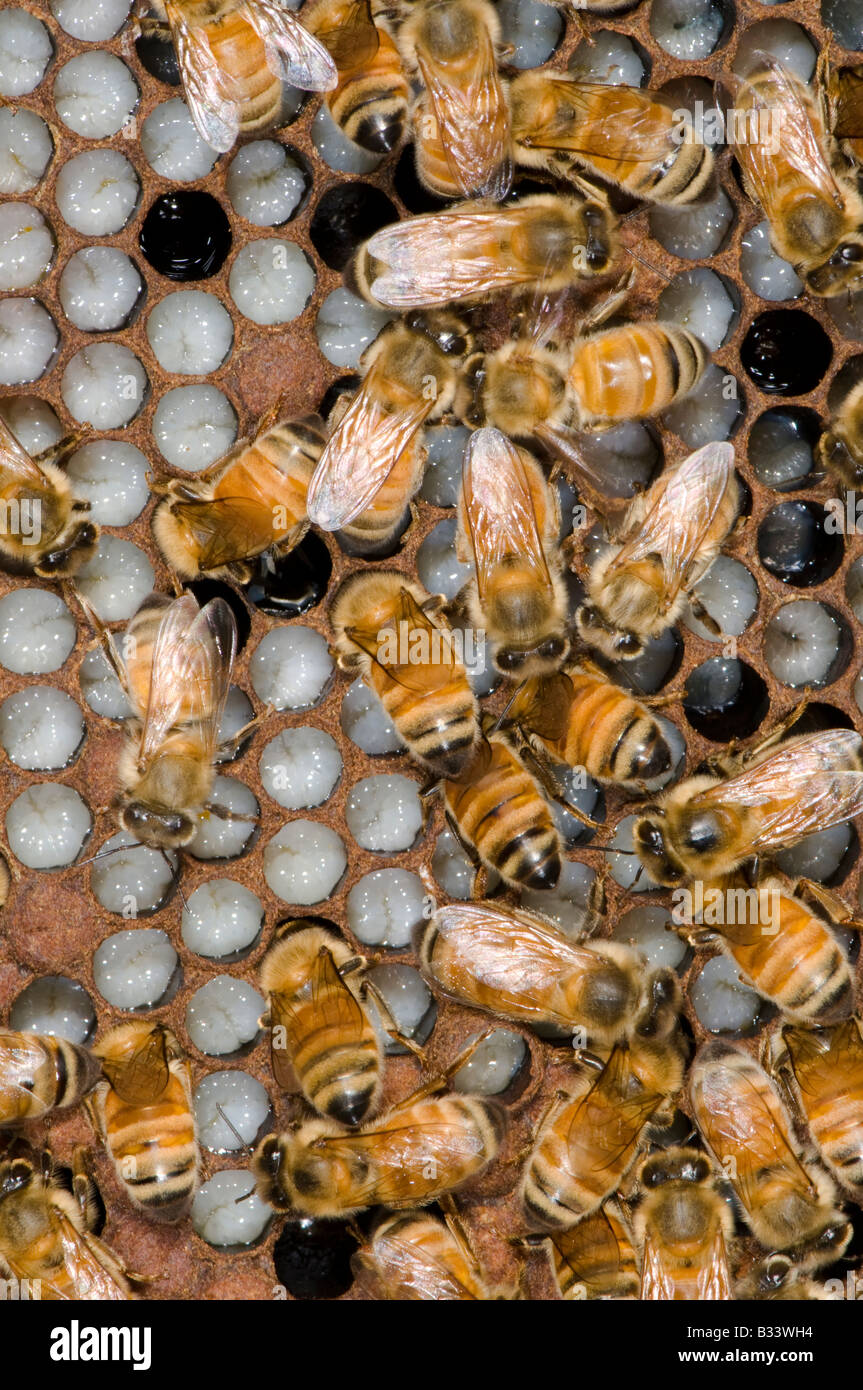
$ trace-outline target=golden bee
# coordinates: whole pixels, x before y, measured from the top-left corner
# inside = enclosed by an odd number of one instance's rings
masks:
[[[424,424],[438,418],[449,409],[455,394],[459,362],[470,346],[467,328],[454,314],[444,312],[387,325],[363,356],[364,380],[351,401],[342,396],[330,418],[331,432],[308,488],[307,507],[309,519],[324,530],[342,532],[378,502],[379,495],[398,467],[400,486],[386,495],[387,526],[383,515],[377,518],[374,535],[364,538],[379,551],[403,520],[407,508],[422,479],[425,456],[420,433]],[[354,550],[363,537],[361,532],[352,536]]]
[[[183,848],[195,837],[200,814],[208,808],[213,784],[218,731],[231,678],[236,645],[236,628],[232,612],[225,601],[217,597],[200,609],[192,593],[173,599],[154,593],[145,600],[126,628],[122,659],[109,635],[91,612],[90,620],[101,633],[107,655],[135,713],[118,768],[121,789],[113,804],[119,826],[141,843],[160,850]]]
[[[459,499],[456,554],[463,563],[473,563],[475,576],[469,583],[465,596],[471,625],[486,632],[493,646],[495,665],[501,673],[525,678],[558,668],[568,653],[567,600],[559,542],[560,512],[557,494],[547,482],[539,464],[497,430],[485,428],[473,433],[466,448]]]
[[[537,290],[551,293],[608,272],[618,256],[617,220],[603,201],[541,193],[500,208],[472,200],[432,214],[409,218],[383,228],[359,248],[353,266],[353,283],[361,295],[374,304],[401,310],[480,301],[488,295],[503,290]]]
[[[795,844],[807,835],[855,817],[863,810],[863,742],[856,731],[833,729],[787,739],[777,747],[772,746],[787,723],[742,758],[742,769],[726,779],[710,772],[684,779],[639,817],[633,830],[634,846],[648,874],[657,882],[672,887],[691,877],[712,882],[733,871],[752,857]]]
[[[833,1295],[826,1288],[810,1278],[786,1256],[774,1254],[758,1262],[747,1276],[737,1286],[736,1295],[737,1301],[829,1301]]]
[[[266,551],[282,557],[298,544],[307,530],[306,497],[309,482],[325,442],[322,423],[315,419],[264,424],[250,441],[242,444],[212,467],[192,476],[155,484],[153,491],[164,494],[151,519],[154,537],[166,561],[182,580],[195,580],[206,577],[248,584],[254,573],[254,560]]]
[[[170,38],[174,45],[186,104],[201,138],[220,154],[231,150],[238,136],[266,131],[283,123],[284,83],[306,90],[329,91],[337,87],[338,73],[330,54],[281,0],[149,0],[156,20],[141,20],[142,28]]]
[[[436,777],[459,777],[466,768],[480,739],[478,706],[456,646],[453,632],[438,611],[443,600],[429,595],[419,584],[396,570],[374,570],[348,577],[331,602],[330,615],[340,667],[348,672],[359,672],[367,685],[375,692],[414,759]]]
[[[863,483],[863,382],[859,382],[847,392],[832,415],[826,429],[819,438],[815,451],[815,457],[817,464],[838,479],[841,484],[850,489],[859,489]]]
[[[475,1256],[459,1227],[450,1218],[444,1222],[429,1213],[417,1210],[400,1213],[383,1219],[352,1263],[367,1297],[388,1301],[487,1301],[508,1295],[490,1288],[483,1276]]]
[[[841,142],[843,148],[858,165],[863,164],[863,66],[843,67],[828,73],[826,82],[831,131],[835,139]]]
[[[426,1205],[449,1193],[486,1168],[496,1156],[506,1131],[506,1112],[494,1101],[467,1095],[426,1096],[420,1092],[356,1131],[347,1131],[331,1120],[312,1119],[295,1130],[266,1137],[255,1151],[253,1163],[259,1196],[276,1210],[309,1216],[345,1217],[378,1203],[396,1210]]]
[[[636,1215],[636,1236],[642,1252],[641,1299],[647,1301],[727,1301],[734,1298],[728,1255],[734,1222],[730,1209],[719,1192],[711,1164],[704,1154],[688,1148],[673,1148],[646,1158],[639,1169],[638,1182],[643,1196]]]
[[[718,1040],[702,1047],[696,1057],[687,1083],[693,1113],[705,1143],[733,1187],[753,1234],[768,1251],[793,1252],[801,1267],[814,1268],[838,1258],[850,1240],[851,1228],[836,1206],[836,1188],[828,1174],[802,1157],[787,1113],[769,1076],[745,1050]]]
[[[850,914],[829,891],[816,884],[791,885],[777,875],[767,875],[751,888],[744,874],[736,873],[705,889],[705,904],[712,887],[716,894],[713,901],[723,906],[718,915],[725,920],[688,935],[701,946],[715,939],[758,994],[776,1004],[787,1017],[805,1024],[826,1024],[850,1014],[854,1001],[854,976],[850,963],[829,924],[847,921]]]
[[[830,1027],[808,1028],[786,1026],[774,1043],[774,1072],[786,1082],[795,1109],[805,1121],[824,1161],[839,1183],[859,1197],[863,1188],[863,1041],[858,1017],[850,1017]]]
[[[810,292],[823,298],[857,290],[863,283],[863,201],[851,174],[839,168],[826,123],[822,91],[813,91],[776,59],[760,53],[757,65],[746,78],[734,84],[733,100],[736,119],[744,124],[746,138],[734,142],[747,193],[761,206],[770,225],[771,242],[777,254],[792,264]]]
[[[99,1063],[88,1050],[58,1037],[0,1028],[0,1126],[15,1126],[26,1120],[38,1119],[52,1110],[69,1108],[79,1103],[101,1076]]]
[[[196,1135],[189,1068],[176,1037],[166,1026],[141,1019],[114,1027],[93,1049],[102,1064],[103,1078],[87,1102],[88,1113],[113,1162],[118,1178],[131,1201],[153,1219],[173,1223],[186,1215],[198,1185],[200,1158]]]
[[[555,1231],[544,1240],[557,1286],[564,1301],[623,1300],[638,1297],[639,1276],[630,1217],[625,1204],[613,1199],[578,1221],[569,1229]]]
[[[636,658],[647,642],[670,627],[685,609],[688,594],[712,564],[737,521],[741,495],[734,471],[734,448],[728,443],[715,443],[700,448],[675,468],[666,469],[644,494],[636,497],[628,508],[617,535],[592,563],[586,582],[586,598],[575,615],[579,636],[610,660]]]
[[[682,1086],[687,1049],[679,1029],[680,988],[671,971],[658,972],[648,1002],[636,1018],[626,1041],[616,1044],[592,1085],[586,1077],[578,1077],[572,1087],[557,1096],[539,1126],[521,1184],[521,1201],[532,1223],[545,1230],[567,1229],[617,1193],[637,1161],[645,1142],[645,1130],[649,1123],[668,1124],[671,1102]]]
[[[510,887],[551,890],[559,879],[562,863],[562,839],[538,782],[503,734],[488,731],[459,779],[447,778],[441,783],[446,818],[451,831],[477,867],[472,896],[482,898],[489,870],[498,874]]]
[[[613,683],[594,663],[583,660],[566,670],[535,677],[525,682],[514,698],[506,718],[528,739],[536,756],[573,768],[582,768],[599,783],[617,785],[634,794],[644,793],[647,783],[667,772],[672,764],[672,753],[661,725],[646,704]]]
[[[714,163],[711,151],[694,135],[690,125],[682,126],[672,105],[659,94],[632,87],[579,81],[549,70],[528,70],[515,76],[510,87],[514,149],[518,163],[566,178],[573,170],[584,169],[637,197],[661,204],[687,204],[701,197],[712,180]]]
[[[361,978],[356,987],[347,966],[359,964],[355,955],[339,935],[307,919],[296,919],[281,925],[261,964],[259,978],[269,1002],[267,1020],[271,1033],[271,1054],[274,1079],[287,1092],[299,1088],[310,1104],[320,1113],[349,1126],[358,1124],[377,1109],[381,1091],[383,1058],[380,1040],[363,1002]]]
[[[0,418],[0,567],[13,574],[33,574],[42,579],[64,579],[72,577],[95,554],[100,534],[100,528],[89,519],[90,502],[76,498],[69,481],[62,469],[44,457],[32,458],[6,424]]]
[[[624,1038],[652,996],[654,986],[667,987],[665,976],[645,972],[642,960],[635,952],[620,943],[602,940],[574,941],[552,922],[538,915],[501,904],[467,903],[440,907],[421,931],[417,949],[425,974],[449,996],[468,1005],[514,1021],[585,1034],[582,1045],[601,1052]]]
[[[386,154],[399,144],[407,121],[410,90],[402,69],[401,56],[384,17],[368,0],[322,0],[304,19],[305,26],[325,47],[335,62],[338,72],[338,85],[326,94],[326,103],[332,117],[348,139],[375,153]]]
[[[508,193],[512,178],[511,135],[506,87],[498,72],[497,51],[500,45],[500,21],[490,0],[420,0],[407,6],[397,39],[408,72],[422,79],[423,89],[412,116],[418,178],[429,190],[441,197],[488,197],[498,201]]]
[[[94,1184],[85,1170],[83,1149],[76,1149],[72,1161],[72,1192],[63,1183],[64,1175],[48,1151],[15,1153],[0,1161],[0,1273],[5,1278],[39,1286],[39,1297],[46,1301],[78,1300],[123,1301],[134,1297],[129,1284],[130,1275],[118,1257],[93,1233],[99,1207]]]

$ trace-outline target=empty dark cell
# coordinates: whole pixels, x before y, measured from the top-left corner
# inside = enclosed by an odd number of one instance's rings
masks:
[[[756,671],[745,663],[734,659],[715,657],[705,662],[689,675],[683,707],[688,721],[693,728],[707,738],[719,742],[751,736],[763,721],[769,706],[768,688]]]
[[[178,86],[180,82],[180,75],[173,43],[169,40],[152,35],[140,35],[135,42],[135,46],[138,58],[145,70],[158,80],[170,86]]]
[[[746,371],[757,387],[764,392],[790,396],[803,395],[813,390],[824,377],[832,357],[832,348],[829,338],[818,322],[804,312],[796,309],[770,311],[758,316],[750,326],[740,350],[741,360]]]
[[[339,185],[327,191],[320,200],[311,221],[310,236],[313,245],[327,266],[336,270],[343,270],[358,247],[382,227],[398,221],[397,209],[384,193],[368,184],[352,183]]]
[[[139,245],[144,256],[154,270],[172,280],[185,282],[204,279],[216,273],[223,265],[230,251],[232,239],[228,218],[219,203],[209,194],[198,191],[183,191],[163,195],[156,199],[145,218],[139,236]]]
[[[263,612],[276,617],[293,618],[307,611],[319,603],[326,593],[332,571],[332,560],[327,546],[317,534],[310,532],[289,554],[274,561],[268,556],[261,557],[257,573],[244,591],[247,599]]]
[[[393,180],[393,188],[409,213],[418,214],[437,211],[446,206],[449,200],[444,200],[427,191],[419,181],[416,173],[414,147],[411,143],[403,149],[396,165]]]
[[[285,1224],[274,1248],[273,1257],[276,1277],[292,1297],[299,1300],[338,1298],[350,1288],[353,1278],[350,1262],[358,1244],[344,1222],[316,1220],[307,1218]]]
[[[237,651],[241,651],[247,642],[251,628],[250,616],[244,603],[234,589],[218,580],[202,579],[188,583],[187,587],[195,596],[201,606],[216,598],[222,598],[232,610],[237,628]]]
[[[758,552],[761,562],[769,572],[786,583],[803,588],[822,583],[833,574],[842,561],[843,543],[840,535],[829,532],[826,528],[827,515],[823,507],[811,501],[786,501],[775,506],[760,524],[758,535]]]
[[[855,723],[846,712],[831,704],[820,701],[810,701],[789,731],[791,737],[835,728],[854,729]]]

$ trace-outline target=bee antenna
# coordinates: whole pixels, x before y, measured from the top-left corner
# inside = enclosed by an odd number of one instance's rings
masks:
[[[179,863],[173,864],[164,848],[161,846],[159,851],[169,870],[172,879],[176,884],[184,908],[188,908],[188,903],[184,895],[180,879]]]
[[[626,252],[649,270],[670,284],[673,278],[667,274],[652,263],[641,256],[630,247],[624,247]]]
[[[500,730],[507,715],[523,689],[525,683],[521,682],[515,689],[493,727],[491,732],[496,732]]]
[[[130,848],[126,845],[115,845],[108,848],[103,848],[95,854],[84,860],[77,863],[76,867],[80,868],[120,851],[120,850]]]
[[[216,1103],[216,1109],[221,1118],[228,1127],[239,1142],[239,1146],[242,1150],[249,1151],[249,1147],[229,1117],[220,1103]],[[245,1200],[245,1197],[240,1200]]]

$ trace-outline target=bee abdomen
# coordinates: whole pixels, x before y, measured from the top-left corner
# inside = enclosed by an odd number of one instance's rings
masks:
[[[155,1107],[142,1119],[138,1110],[130,1122],[109,1132],[109,1143],[114,1162],[130,1197],[160,1219],[167,1221],[177,1220],[185,1213],[197,1183],[198,1152],[191,1115],[187,1110],[170,1105],[165,1107]]]
[[[655,415],[691,390],[700,377],[707,363],[707,353],[701,342],[686,330],[675,326],[648,322],[628,325],[587,338],[576,348],[569,376],[584,420],[606,421],[629,420]]]
[[[238,12],[225,15],[219,22],[208,26],[208,36],[216,63],[234,82],[243,95],[240,107],[240,128],[245,132],[261,129],[276,123],[280,115],[283,102],[283,90],[281,82],[270,68],[264,43],[242,14]]]
[[[329,1046],[308,1058],[304,1066],[298,1060],[297,1069],[303,1088],[312,1104],[321,1112],[346,1124],[355,1124],[362,1120],[368,1112],[378,1089],[380,1072],[378,1049],[371,1037],[365,1044],[347,1043]]]
[[[655,170],[655,178],[650,189],[650,197],[656,201],[664,203],[687,204],[699,198],[705,191],[713,174],[714,162],[712,154],[707,146],[697,141],[689,141],[679,146],[670,164]]]
[[[457,689],[430,695],[429,702],[411,700],[408,708],[398,709],[400,688],[396,688],[393,701],[384,701],[393,719],[398,730],[416,757],[443,776],[456,778],[463,771],[478,737],[478,729],[473,698],[465,682],[465,690]]]

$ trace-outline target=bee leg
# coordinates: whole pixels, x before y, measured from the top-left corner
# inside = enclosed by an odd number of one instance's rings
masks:
[[[610,291],[579,321],[578,332],[582,335],[598,328],[620,309],[628,297],[635,282],[637,271],[632,267]],[[589,196],[594,197],[596,193],[592,192]]]
[[[552,770],[552,765],[535,749],[526,743],[518,750],[522,760],[537,779],[543,789],[550,798],[560,805],[579,822],[592,829],[598,829],[600,824],[571,803],[559,789]]]
[[[234,751],[253,733],[256,728],[262,724],[276,712],[274,706],[268,704],[262,712],[250,720],[233,735],[220,744],[217,750],[217,756],[221,756],[230,751]]]
[[[45,449],[31,456],[37,464],[44,462],[58,462],[66,455],[74,450],[80,444],[84,437],[83,432],[77,432],[73,431]]]
[[[591,47],[595,46],[596,41],[579,11],[574,4],[570,4],[567,10],[580,34],[583,41]]]
[[[851,930],[863,931],[863,920],[854,916],[851,910],[842,899],[821,884],[805,878],[801,878],[792,886],[792,891],[798,893],[806,901],[811,901],[828,915],[831,922]]]
[[[444,1214],[445,1223],[461,1251],[468,1264],[473,1266],[476,1272],[480,1270],[480,1263],[466,1227],[464,1225],[456,1203],[451,1193],[446,1193],[439,1200],[439,1204]]]
[[[203,809],[206,813],[226,822],[241,822],[253,824],[258,824],[260,819],[259,815],[237,813],[214,802],[206,802]]]
[[[689,595],[689,605],[692,616],[698,621],[715,637],[721,639],[726,636],[719,625],[697,597]]]
[[[445,595],[441,594],[436,594],[431,596],[420,605],[422,611],[428,616],[432,616],[442,611],[447,606],[447,600]]]
[[[799,704],[773,728],[769,734],[751,750],[747,754],[747,762],[751,761],[752,757],[760,754],[781,741],[785,734],[799,721],[809,704],[811,697],[811,692],[809,688],[805,688]]]
[[[393,1110],[411,1107],[418,1101],[436,1093],[444,1088],[455,1074],[464,1066],[482,1043],[494,1032],[494,1028],[490,1027],[463,1048],[442,1073],[425,1081],[413,1094],[394,1105]]]
[[[426,1054],[422,1048],[400,1030],[389,1008],[378,989],[368,980],[364,980],[362,988],[363,994],[371,996],[379,1012],[384,1029],[391,1038],[405,1048],[416,1057],[424,1068],[426,1064]]]
[[[94,1232],[102,1213],[100,1196],[95,1182],[88,1171],[86,1152],[84,1146],[76,1146],[73,1151],[71,1164],[72,1174],[72,1193],[81,1212],[85,1229],[89,1232]]]
[[[151,35],[167,41],[171,40],[170,28],[165,22],[148,15],[137,15],[136,22],[142,36]]]

